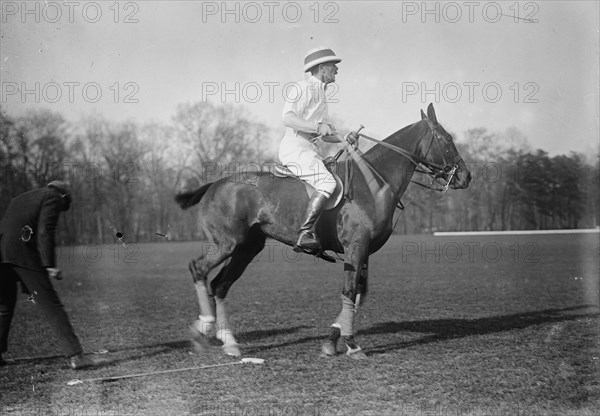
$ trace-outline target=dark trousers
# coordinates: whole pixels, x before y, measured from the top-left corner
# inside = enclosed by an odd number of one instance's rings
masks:
[[[17,281],[21,281],[33,296],[35,304],[39,306],[56,334],[60,347],[67,358],[81,353],[82,349],[79,340],[75,334],[65,310],[46,273],[27,269],[4,263],[0,263],[0,353],[6,352],[9,331],[17,299]]]

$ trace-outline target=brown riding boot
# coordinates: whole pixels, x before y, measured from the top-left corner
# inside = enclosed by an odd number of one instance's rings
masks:
[[[300,228],[299,237],[294,249],[297,252],[305,252],[311,254],[317,253],[321,250],[319,242],[317,240],[313,230],[314,226],[320,215],[329,197],[321,192],[315,191],[312,196],[309,202],[304,222]]]

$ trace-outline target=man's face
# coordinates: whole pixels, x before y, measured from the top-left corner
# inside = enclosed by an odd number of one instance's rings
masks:
[[[330,83],[335,82],[335,77],[338,71],[338,66],[334,63],[325,63],[327,64],[323,64],[322,68],[323,74],[323,82],[326,84]]]

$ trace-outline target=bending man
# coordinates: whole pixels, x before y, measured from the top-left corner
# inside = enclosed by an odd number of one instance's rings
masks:
[[[48,186],[20,194],[11,201],[0,223],[0,365],[6,365],[1,356],[7,349],[7,340],[17,298],[17,281],[19,281],[32,296],[35,304],[39,306],[56,333],[60,346],[73,369],[85,368],[98,364],[89,356],[83,355],[79,340],[74,332],[64,308],[48,277],[60,278],[60,270],[56,268],[55,247],[55,232],[60,213],[69,209],[71,200],[68,184],[61,181],[52,181]]]

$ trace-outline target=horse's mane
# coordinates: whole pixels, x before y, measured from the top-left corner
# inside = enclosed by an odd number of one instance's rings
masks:
[[[392,144],[392,143],[398,145],[402,140],[402,136],[406,136],[408,131],[415,127],[416,124],[422,123],[423,119],[408,125],[393,133],[384,139],[383,141]],[[377,145],[371,147],[368,151],[363,154],[367,156],[373,152],[377,147]]]

